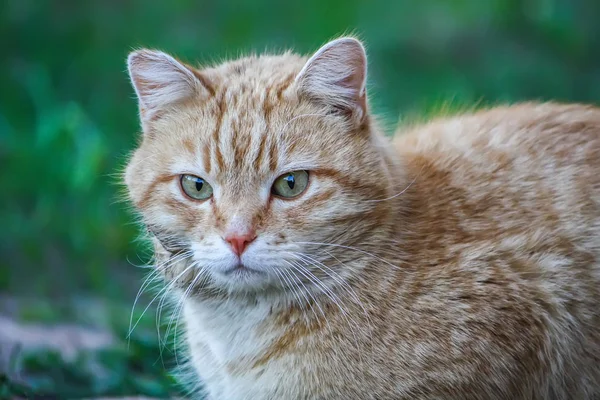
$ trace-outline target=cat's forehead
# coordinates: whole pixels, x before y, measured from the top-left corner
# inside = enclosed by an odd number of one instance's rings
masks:
[[[296,104],[286,104],[267,90],[255,98],[230,90],[224,91],[211,110],[209,119],[212,121],[206,125],[207,130],[192,132],[192,140],[197,143],[195,156],[202,161],[203,169],[213,174],[230,177],[234,176],[247,180],[251,177],[258,178],[276,173],[280,173],[293,167],[298,162],[308,164],[313,164],[316,153],[313,148],[317,141],[310,139],[310,135],[305,135],[305,129],[310,125],[305,122],[311,117],[307,115],[303,117],[303,108]]]
[[[251,56],[224,63],[214,68],[205,69],[200,71],[211,85],[211,95],[190,111],[206,123],[215,125],[211,139],[217,139],[217,133],[232,134],[242,133],[244,135],[265,131],[269,132],[280,128],[299,112],[306,112],[306,105],[299,104],[295,91],[295,79],[305,63],[305,58],[292,54],[285,54],[276,56]]]
[[[281,55],[272,55],[250,56],[244,57],[220,64],[216,67],[203,70],[202,71],[210,80],[216,84],[216,91],[218,92],[227,88],[231,91],[236,88],[252,91],[257,91],[294,78],[300,71],[306,62],[306,58],[290,53],[285,53]]]
[[[167,118],[160,129],[169,133],[167,139],[173,149],[188,149],[186,162],[197,165],[199,172],[231,181],[237,179],[245,181],[266,179],[275,174],[297,169],[306,169],[316,164],[331,147],[333,140],[327,140],[327,134],[335,136],[336,118],[329,117],[310,102],[300,101],[295,92],[295,79],[305,63],[305,58],[290,54],[276,56],[249,57],[223,64],[214,69],[208,69],[200,71],[213,83],[213,92],[209,98]]]
[[[296,105],[294,93],[295,79],[305,63],[305,58],[290,54],[275,56],[246,57],[223,64],[214,69],[203,70],[202,72],[212,84],[212,94],[205,104],[209,117],[226,120],[231,119],[242,128],[248,129],[253,124],[260,123],[260,120],[270,120],[277,119],[278,111],[288,115]]]

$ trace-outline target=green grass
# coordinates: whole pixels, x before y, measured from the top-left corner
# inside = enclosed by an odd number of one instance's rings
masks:
[[[417,2],[408,0],[306,0],[300,3],[271,0],[204,1],[178,0],[170,2],[125,1],[9,0],[0,4],[0,35],[3,39],[0,68],[0,235],[0,293],[23,303],[30,299],[41,299],[17,318],[54,324],[66,320],[109,328],[122,340],[126,334],[120,321],[129,319],[129,307],[144,275],[135,266],[148,262],[149,252],[143,243],[135,240],[139,232],[132,214],[120,200],[119,173],[138,137],[137,107],[125,71],[125,58],[130,49],[142,46],[164,49],[192,62],[208,63],[245,52],[292,48],[304,53],[315,50],[328,39],[344,32],[356,32],[365,40],[370,59],[370,91],[375,109],[390,126],[416,115],[435,115],[445,103],[463,106],[535,99],[588,102],[600,101],[600,3],[596,0],[474,0]],[[158,360],[159,352],[157,339],[141,339],[142,333],[129,348],[119,345],[103,354],[84,354],[74,363],[66,363],[49,353],[27,354],[19,351],[17,358],[27,379],[21,386],[0,369],[0,397],[19,392],[54,394],[58,397],[135,394],[162,395],[175,390]],[[101,324],[97,315],[84,320],[64,306],[84,298],[101,298],[113,312]],[[98,360],[110,373],[98,378],[85,366],[94,364]],[[140,331],[154,332],[152,316]]]

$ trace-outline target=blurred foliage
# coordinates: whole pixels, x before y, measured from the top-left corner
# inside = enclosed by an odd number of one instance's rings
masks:
[[[168,371],[175,366],[175,357],[168,347],[160,352],[164,343],[159,341],[154,326],[154,316],[150,313],[145,315],[135,314],[134,322],[140,318],[138,327],[127,340],[120,340],[107,348],[81,350],[74,358],[52,349],[36,349],[32,350],[16,347],[11,350],[7,371],[0,371],[0,399],[18,396],[22,398],[78,398],[98,396],[123,396],[135,394],[165,399],[184,394]],[[116,337],[126,338],[128,330],[128,322],[116,321],[112,328]],[[115,310],[123,316],[128,314],[128,309]]]
[[[600,98],[600,4],[599,0],[440,0],[436,1],[386,0],[306,0],[299,2],[268,0],[205,1],[175,0],[168,2],[124,1],[8,0],[0,3],[1,64],[0,69],[0,186],[4,192],[0,199],[0,292],[15,296],[33,296],[47,299],[53,310],[59,300],[77,294],[129,302],[139,286],[141,274],[129,263],[144,264],[149,258],[144,246],[135,240],[138,231],[133,216],[119,199],[119,172],[136,141],[138,128],[136,103],[125,72],[125,58],[130,49],[143,46],[163,49],[191,62],[209,63],[248,52],[291,48],[307,54],[332,37],[349,31],[365,39],[370,57],[370,90],[375,109],[391,125],[409,115],[434,113],[446,100],[459,105],[485,104],[532,99],[552,99],[564,101],[597,102]],[[54,317],[43,308],[32,313],[44,321]],[[127,354],[117,363],[119,368],[132,368]],[[70,318],[60,312],[56,319]]]
[[[344,32],[356,32],[366,41],[370,55],[371,91],[377,108],[392,124],[401,115],[411,111],[422,112],[446,100],[466,104],[540,98],[592,102],[600,97],[600,3],[595,0],[574,0],[406,1],[363,0],[283,2],[271,0],[146,2],[141,0],[115,1],[14,0],[1,3],[0,34],[3,39],[2,60],[0,67],[0,155],[2,196],[0,242],[1,290],[30,290],[34,293],[51,295],[73,290],[122,293],[123,288],[114,287],[119,281],[109,279],[128,256],[137,261],[136,227],[117,194],[120,170],[135,142],[138,128],[135,101],[125,71],[125,58],[130,49],[140,46],[163,48],[189,61],[210,62],[254,50],[294,48],[304,53],[314,50],[327,39]],[[40,272],[52,270],[51,277]]]

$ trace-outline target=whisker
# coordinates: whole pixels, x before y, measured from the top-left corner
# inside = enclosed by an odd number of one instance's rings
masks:
[[[274,269],[274,271],[279,279],[282,285],[282,288],[285,289],[287,284],[287,287],[291,290],[293,295],[296,299],[298,303],[298,304],[301,308],[303,307],[301,299],[299,298],[297,293],[292,285],[292,284],[284,274],[285,271],[276,269]]]
[[[396,269],[400,268],[399,267],[386,260],[375,255],[367,251],[354,247],[331,243],[308,242],[295,242],[299,244],[304,244],[320,246],[327,246],[341,248],[358,252],[367,255],[384,263]]]
[[[304,276],[310,281],[318,287],[321,292],[327,296],[330,300],[336,304],[342,313],[346,313],[345,309],[338,303],[339,298],[320,280],[311,272],[306,268],[299,264],[288,261],[294,267]]]
[[[189,271],[189,267],[187,267],[174,279],[172,281],[159,291],[159,292],[148,304],[145,308],[140,316],[137,320],[133,327],[128,331],[127,338],[129,339],[132,333],[135,329],[143,317],[145,313],[158,297],[165,291],[170,289],[170,287],[174,285],[177,280],[187,272]]]
[[[339,307],[343,314],[347,311],[339,304],[337,296],[313,274],[307,269],[301,265],[294,262],[286,261],[295,269],[300,273],[312,283],[326,296]],[[308,293],[313,299],[316,303],[316,298],[313,297],[311,291],[307,291]],[[319,307],[324,315],[323,311],[319,305]]]
[[[159,345],[161,341],[160,332],[160,323],[162,314],[162,310],[165,302],[170,291],[166,290],[162,296],[159,302],[157,307],[156,318],[156,325]],[[176,256],[171,258],[173,264],[181,261],[185,259],[186,257],[181,258],[181,257]],[[167,285],[171,286],[175,285],[176,280],[168,283]],[[188,257],[190,257],[194,254],[190,252],[189,253]],[[162,355],[162,349],[161,351],[161,357]]]
[[[194,261],[183,271],[186,272],[192,270],[198,266],[199,262],[200,261]],[[165,335],[165,339],[169,335],[170,331],[170,327],[173,321],[175,315],[171,315],[167,328]],[[192,287],[189,283],[182,297],[180,298],[185,298],[188,292]],[[182,303],[182,301],[178,301],[178,303],[176,307],[175,308],[176,311],[178,308]],[[176,283],[177,279],[176,279],[171,282],[173,285]],[[193,280],[195,281],[195,278],[199,275],[196,275]]]
[[[130,336],[135,326],[132,328],[134,310],[141,295],[147,288],[151,283],[153,278],[154,279],[158,276],[159,272],[165,269],[175,262],[178,262],[192,255],[191,253],[187,254],[183,253],[179,256],[173,257],[159,265],[151,272],[142,284],[135,298],[130,315],[129,330],[127,337],[129,343]],[[148,307],[147,307],[142,314],[144,314]]]
[[[359,329],[359,326],[355,320],[353,320],[350,314],[342,305],[342,300],[338,297],[328,288],[324,285],[318,285],[323,294],[325,294],[338,308],[341,312],[343,317],[346,321],[348,325],[351,329],[350,330],[355,342],[357,349],[361,347],[356,333]],[[321,281],[317,277],[304,267],[296,264],[300,268],[299,272],[305,271],[308,275],[307,277],[316,284]],[[359,357],[363,358],[362,357],[359,353]]]
[[[162,357],[162,352],[163,348],[166,348],[166,344],[168,339],[168,329],[165,334],[164,341],[161,341],[160,328],[161,321],[162,317],[162,309],[164,308],[165,302],[170,291],[166,290],[163,295],[161,299],[158,304],[156,316],[156,326],[159,344],[160,353]],[[193,261],[184,271],[184,272],[196,267],[198,263],[197,261]],[[175,286],[179,276],[168,284],[171,288]]]
[[[310,301],[307,296],[308,292],[306,287],[296,275],[293,270],[288,270],[282,269],[281,272],[286,273],[294,284],[297,289],[297,293],[301,294],[304,298],[308,307],[309,307],[314,315],[316,320],[318,320],[318,317]],[[326,318],[325,314],[318,303],[311,294],[311,297],[315,303],[315,304],[319,309],[324,318]],[[299,306],[303,309],[302,302],[298,295]],[[298,283],[305,287],[303,292],[298,284]],[[290,264],[289,264],[292,268],[294,267]],[[283,261],[287,263],[284,259]]]
[[[366,315],[366,310],[362,304],[356,293],[349,284],[349,283],[342,278],[339,274],[323,263],[316,259],[306,254],[297,252],[289,252],[292,256],[303,259],[308,260],[311,264],[319,269],[334,280],[337,283],[347,290],[353,300],[361,306]],[[345,266],[346,265],[342,263],[336,258],[328,252],[325,252],[341,264]]]
[[[184,305],[185,300],[198,281],[202,276],[209,266],[203,266],[197,273],[195,277],[189,285],[181,300],[181,305],[177,314],[177,318],[175,321],[174,337],[173,341],[174,345],[174,352],[175,358],[177,365],[179,365],[177,347],[177,334],[179,322]],[[166,334],[168,336],[168,330]]]

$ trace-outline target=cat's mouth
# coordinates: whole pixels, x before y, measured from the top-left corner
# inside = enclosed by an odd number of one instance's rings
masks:
[[[234,276],[244,276],[256,274],[264,274],[264,272],[247,266],[240,262],[240,263],[237,264],[232,268],[224,272],[225,275]]]

